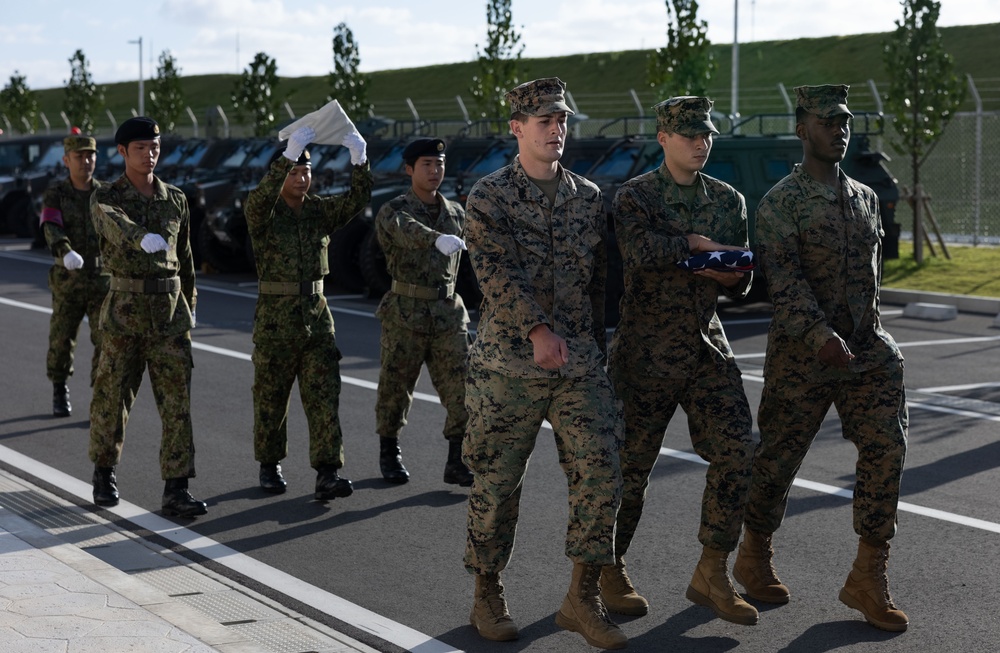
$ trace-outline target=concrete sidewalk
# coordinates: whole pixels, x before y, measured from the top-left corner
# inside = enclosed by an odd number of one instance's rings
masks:
[[[257,653],[312,651],[319,653],[377,653],[373,648],[310,620],[186,559],[148,543],[89,512],[0,469],[0,649],[5,653],[92,652]]]

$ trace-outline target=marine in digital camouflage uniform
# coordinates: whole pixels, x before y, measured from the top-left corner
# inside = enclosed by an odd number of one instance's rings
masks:
[[[74,134],[64,138],[64,163],[70,172],[68,178],[51,185],[44,193],[41,220],[42,231],[54,261],[49,273],[49,286],[52,292],[52,315],[50,320],[49,345],[46,361],[47,375],[53,386],[53,413],[57,416],[70,416],[71,410],[67,381],[74,371],[74,355],[79,327],[84,317],[88,318],[93,353],[90,374],[90,385],[94,383],[101,349],[99,323],[100,308],[108,290],[108,274],[101,265],[100,240],[91,218],[89,197],[101,184],[93,178],[96,162],[96,142],[92,137]]]
[[[895,535],[900,482],[905,455],[908,420],[903,379],[903,361],[897,344],[881,325],[879,313],[883,228],[876,193],[847,176],[839,165],[846,153],[852,115],[847,107],[847,85],[796,87],[798,103],[796,133],[803,143],[804,161],[764,196],[757,211],[758,258],[774,305],[765,361],[763,392],[757,418],[762,438],[756,452],[746,518],[746,535],[737,560],[737,569],[744,568],[744,583],[750,595],[764,601],[787,603],[788,591],[773,570],[771,538],[782,522],[792,482],[831,405],[835,407],[842,423],[843,435],[858,448],[853,506],[854,529],[860,538],[857,558],[839,597],[845,604],[861,611],[869,622],[883,630],[906,630],[908,617],[894,606],[887,584],[888,541]]]
[[[551,422],[561,465],[569,483],[569,508],[565,552],[574,564],[570,589],[555,619],[561,627],[582,633],[591,645],[622,649],[628,640],[608,616],[597,587],[601,566],[614,563],[614,523],[621,497],[621,478],[617,448],[622,435],[621,409],[604,368],[606,345],[604,322],[607,223],[601,193],[594,184],[559,165],[565,141],[567,118],[572,112],[564,100],[565,83],[554,77],[524,83],[505,95],[512,112],[510,126],[520,147],[517,160],[476,182],[467,201],[467,240],[472,263],[483,293],[477,336],[470,353],[466,398],[470,419],[462,457],[475,476],[468,503],[468,537],[464,561],[468,571],[476,575],[475,602],[469,619],[482,637],[494,640],[515,639],[519,633],[508,612],[499,575],[511,558],[526,467],[543,420]]]
[[[352,494],[351,481],[338,475],[345,461],[339,417],[340,367],[341,354],[336,342],[333,318],[323,292],[323,278],[329,273],[327,250],[331,233],[346,224],[365,207],[371,197],[372,179],[366,157],[359,162],[354,154],[350,189],[342,195],[325,197],[307,194],[312,179],[308,152],[305,148],[316,132],[306,126],[289,136],[287,147],[276,150],[264,178],[245,200],[244,209],[255,258],[259,284],[253,331],[254,456],[260,464],[259,482],[265,492],[282,493],[287,487],[279,463],[287,454],[287,420],[291,388],[297,379],[308,424],[310,465],[317,470],[315,498],[323,501]],[[354,147],[364,152],[364,140]]]
[[[612,204],[617,238],[623,259],[625,285],[620,320],[611,343],[609,373],[624,407],[626,431],[620,454],[624,488],[615,541],[616,564],[603,569],[602,594],[610,610],[624,614],[647,614],[648,601],[636,593],[625,570],[624,558],[640,519],[652,469],[658,457],[666,429],[678,406],[685,410],[692,446],[708,464],[698,536],[704,550],[686,594],[689,599],[712,609],[723,619],[748,625],[758,622],[757,611],[736,594],[728,574],[728,554],[739,544],[753,453],[752,417],[739,370],[716,311],[719,292],[738,298],[747,294],[753,273],[711,269],[692,271],[676,265],[696,253],[747,248],[747,215],[744,197],[730,185],[701,172],[709,158],[716,129],[709,118],[713,102],[705,97],[679,96],[656,105],[657,137],[665,155],[660,167],[621,184]]]
[[[470,487],[473,478],[461,459],[461,449],[468,419],[465,403],[466,360],[469,348],[468,315],[462,297],[454,291],[464,244],[465,215],[461,204],[446,199],[438,190],[443,180],[445,168],[445,144],[441,139],[421,138],[408,143],[403,153],[407,174],[411,176],[411,189],[382,205],[374,224],[392,280],[391,289],[384,296],[375,314],[381,321],[381,364],[376,405],[376,431],[380,437],[380,469],[385,480],[394,483],[406,483],[410,475],[403,465],[398,440],[413,401],[413,394],[422,366],[426,364],[433,384],[447,413],[443,434],[450,444],[443,478],[445,483]]]
[[[118,150],[125,160],[125,173],[111,184],[103,185],[92,195],[91,210],[96,229],[102,237],[102,260],[111,277],[109,292],[101,309],[102,348],[91,406],[90,457],[95,464],[94,499],[98,505],[115,505],[119,501],[114,469],[120,461],[127,422],[146,367],[162,423],[160,473],[165,482],[162,504],[163,514],[190,517],[206,513],[206,503],[194,499],[188,490],[188,478],[195,476],[194,449],[190,407],[190,387],[192,366],[191,339],[196,298],[195,275],[189,237],[190,213],[183,191],[164,183],[153,174],[159,154],[159,128],[155,121],[139,116],[123,122],[115,134]]]

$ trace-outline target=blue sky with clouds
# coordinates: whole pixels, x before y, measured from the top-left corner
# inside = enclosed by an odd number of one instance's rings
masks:
[[[69,59],[78,48],[84,50],[95,82],[102,84],[139,78],[139,45],[133,42],[142,37],[142,71],[146,80],[153,75],[159,54],[168,48],[184,75],[240,72],[261,50],[277,60],[279,75],[291,77],[325,75],[332,69],[331,41],[335,24],[346,22],[358,43],[364,72],[474,60],[477,46],[486,40],[486,0],[375,0],[292,2],[285,0],[150,0],[146,2],[111,0],[89,3],[49,0],[5,1],[0,16],[0,84],[6,85],[17,70],[34,90],[62,86],[70,75]],[[664,0],[553,0],[544,3],[512,0],[511,11],[528,57],[660,47],[666,43],[666,10]],[[813,3],[800,0],[700,0],[699,17],[708,22],[710,39],[717,44],[734,41],[734,10],[738,10],[739,42],[891,31],[902,16],[902,4],[888,0],[843,0]],[[942,0],[939,27],[1000,22],[999,0]]]

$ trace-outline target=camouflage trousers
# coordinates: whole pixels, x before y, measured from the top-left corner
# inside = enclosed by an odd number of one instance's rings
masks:
[[[309,429],[309,463],[314,469],[324,465],[344,466],[344,455],[341,426],[339,419],[339,398],[341,390],[340,364],[341,355],[333,333],[323,333],[309,338],[269,339],[256,342],[252,356],[254,367],[253,399],[254,407],[254,459],[262,463],[275,463],[287,457],[287,421],[292,387],[297,378],[302,403]]]
[[[780,527],[785,513],[790,488],[803,460],[831,405],[835,407],[842,423],[842,435],[857,447],[856,477],[853,499],[853,527],[858,535],[877,541],[887,541],[895,535],[900,482],[905,455],[908,419],[903,378],[903,366],[901,361],[879,370],[847,375],[842,379],[823,382],[807,382],[798,374],[766,374],[758,416],[761,440],[756,451],[746,519],[748,528],[764,533],[772,533]]]
[[[74,355],[79,327],[85,316],[88,318],[90,335],[93,351],[90,374],[90,385],[94,386],[101,348],[99,325],[101,306],[109,288],[109,275],[99,275],[97,271],[85,269],[70,271],[63,267],[54,265],[49,272],[49,287],[52,293],[52,313],[50,321],[49,344],[46,361],[47,375],[51,382],[64,382],[74,373]]]
[[[738,367],[732,362],[720,371],[715,361],[706,358],[690,378],[672,379],[632,375],[630,370],[612,366],[610,373],[616,393],[623,403],[625,420],[625,440],[619,453],[624,484],[622,502],[618,515],[615,548],[617,556],[627,552],[642,515],[651,473],[659,455],[666,429],[678,406],[685,412],[692,446],[697,454],[709,464],[702,499],[698,540],[703,546],[728,552],[736,548],[741,533],[753,459],[752,416]]]
[[[507,566],[513,550],[521,493],[527,465],[543,420],[547,419],[553,428],[559,461],[568,481],[569,516],[564,553],[575,562],[604,565],[614,562],[614,539],[615,519],[621,498],[621,476],[617,451],[622,431],[620,404],[603,369],[596,369],[581,378],[506,378],[471,361],[465,397],[470,417],[467,435],[463,445],[463,460],[475,476],[468,500],[467,542],[464,560],[466,569],[475,574],[497,573]]]
[[[381,338],[381,365],[376,405],[376,432],[383,437],[398,437],[407,420],[407,416],[412,404],[414,390],[423,364],[426,363],[431,381],[447,413],[443,432],[446,439],[462,439],[465,433],[468,415],[465,405],[465,385],[466,363],[469,347],[468,332],[464,330],[447,333],[420,333],[399,326],[383,324]]]
[[[195,477],[193,436],[190,407],[191,372],[193,365],[190,331],[172,335],[118,334],[105,331],[102,335],[102,350],[90,408],[90,459],[97,467],[112,467],[120,463],[126,426],[146,367],[162,424],[160,458],[161,478]]]

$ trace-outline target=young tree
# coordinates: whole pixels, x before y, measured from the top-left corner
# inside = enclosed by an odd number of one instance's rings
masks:
[[[274,93],[280,81],[276,72],[277,68],[276,61],[263,52],[258,52],[252,62],[236,81],[231,97],[238,120],[244,125],[248,117],[252,120],[254,135],[258,137],[272,135],[275,130],[277,113],[281,105]]]
[[[35,94],[27,85],[25,76],[21,75],[15,70],[8,83],[0,92],[0,113],[5,114],[10,122],[19,130],[24,129],[32,134],[37,128],[38,120],[38,107]]]
[[[711,43],[707,37],[707,21],[697,19],[698,4],[697,0],[666,0],[667,18],[667,45],[647,56],[647,79],[651,87],[656,90],[657,97],[661,99],[679,95],[706,95],[709,82],[717,69],[717,64],[710,49]]]
[[[359,72],[360,58],[359,48],[347,24],[342,22],[335,27],[332,41],[334,70],[327,76],[333,93],[326,101],[337,99],[346,113],[355,121],[368,117],[373,107],[368,98],[368,87],[369,77]]]
[[[895,22],[897,28],[884,45],[883,58],[886,70],[892,72],[889,90],[884,94],[885,108],[891,115],[896,138],[890,137],[890,142],[900,151],[910,156],[914,201],[914,257],[917,264],[923,263],[922,197],[919,170],[964,98],[965,88],[953,71],[954,67],[952,57],[943,50],[940,33],[936,25],[940,10],[940,3],[933,0],[902,0],[903,18]]]
[[[71,78],[66,84],[63,108],[68,118],[73,125],[77,126],[85,133],[93,133],[95,126],[94,115],[104,107],[104,99],[103,90],[99,89],[93,81],[89,71],[89,63],[82,50],[78,49],[69,60],[71,67]]]
[[[518,75],[519,63],[525,46],[519,44],[522,36],[513,28],[511,9],[511,0],[487,0],[487,18],[488,24],[487,43],[482,51],[476,46],[479,73],[474,75],[470,89],[480,117],[490,120],[502,120],[508,117],[508,113],[505,109],[505,92],[519,83]]]
[[[174,132],[176,125],[184,110],[185,99],[180,81],[180,70],[176,65],[176,60],[171,54],[169,50],[165,50],[160,54],[156,75],[150,82],[149,87],[150,117],[154,118],[164,130],[169,133]]]

